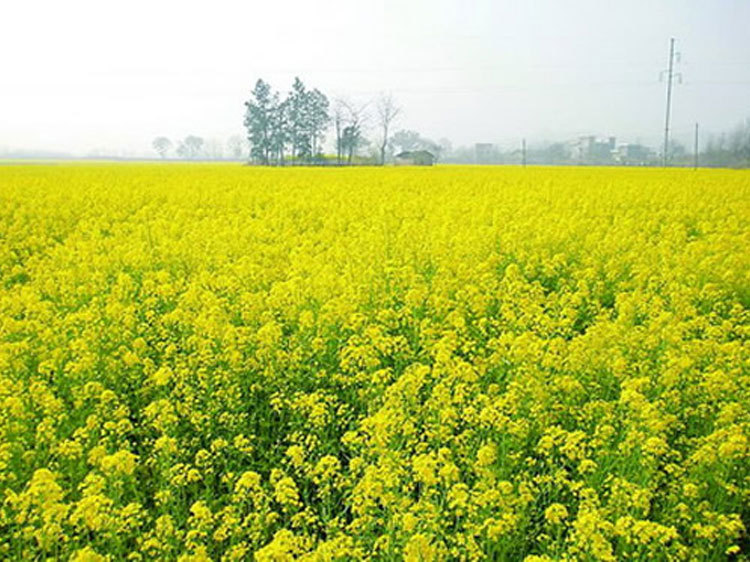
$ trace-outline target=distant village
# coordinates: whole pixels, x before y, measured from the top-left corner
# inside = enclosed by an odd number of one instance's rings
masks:
[[[640,143],[618,143],[615,136],[600,138],[594,135],[586,135],[569,141],[541,144],[504,151],[492,143],[475,143],[473,153],[473,162],[477,164],[503,164],[520,163],[535,164],[610,165],[646,166],[660,164],[661,155],[655,150]],[[688,155],[684,148],[680,145],[674,147],[671,155],[672,159],[681,159]],[[466,151],[459,151],[454,155],[446,155],[445,161],[465,161],[467,156]]]
[[[611,165],[634,166],[662,166],[665,162],[662,146],[657,149],[637,142],[618,142],[615,136],[602,137],[594,135],[585,135],[562,142],[532,142],[528,146],[525,140],[510,149],[491,143],[477,143],[470,147],[453,148],[441,145],[439,162],[447,163],[557,165]],[[750,166],[750,119],[746,119],[725,133],[703,135],[689,148],[674,139],[670,139],[667,162],[671,166],[688,166],[744,168]]]

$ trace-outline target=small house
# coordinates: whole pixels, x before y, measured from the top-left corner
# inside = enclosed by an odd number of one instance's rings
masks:
[[[395,165],[406,165],[429,166],[434,165],[436,158],[431,152],[424,150],[419,150],[417,151],[405,151],[396,155],[395,160]]]

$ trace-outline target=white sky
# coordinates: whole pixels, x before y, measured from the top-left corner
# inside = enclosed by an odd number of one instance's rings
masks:
[[[666,66],[669,36],[676,37],[684,83],[674,88],[674,135],[688,140],[695,121],[708,131],[724,131],[750,115],[750,0],[659,1],[551,0],[425,0],[213,1],[134,0],[0,0],[0,147],[58,150],[82,154],[99,147],[149,154],[152,139],[159,134],[175,139],[191,134],[222,139],[242,131],[243,103],[256,79],[262,77],[285,92],[295,75],[329,95],[364,99],[390,90],[404,109],[399,128],[413,128],[432,138],[448,137],[455,145],[479,142],[515,143],[519,138],[560,140],[580,134],[617,135],[620,139],[658,144],[663,126],[665,84],[657,79]]]

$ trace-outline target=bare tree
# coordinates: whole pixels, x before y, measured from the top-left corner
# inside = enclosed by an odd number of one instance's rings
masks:
[[[224,157],[224,152],[223,143],[219,140],[214,138],[210,138],[205,140],[203,147],[203,152],[206,157],[212,160],[222,160]]]
[[[381,94],[376,101],[376,111],[378,120],[378,124],[380,128],[382,137],[380,147],[380,161],[381,165],[385,165],[385,154],[388,143],[388,137],[390,128],[392,124],[398,116],[401,110],[397,105],[391,94]]]
[[[241,160],[246,153],[247,155],[248,149],[247,142],[242,136],[238,135],[233,135],[228,138],[227,143],[227,147],[228,153],[230,158],[237,160]]]
[[[176,151],[179,156],[186,159],[196,159],[201,156],[204,144],[203,138],[192,135],[188,135],[183,141],[180,141]]]

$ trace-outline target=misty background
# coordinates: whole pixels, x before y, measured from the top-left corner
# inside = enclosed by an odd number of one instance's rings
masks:
[[[432,139],[448,138],[454,146],[493,143],[504,149],[518,145],[521,139],[555,142],[592,134],[659,148],[663,134],[666,85],[658,77],[667,65],[669,38],[675,36],[682,82],[674,86],[671,136],[691,148],[694,123],[700,122],[702,137],[731,130],[750,114],[750,2],[740,0],[603,2],[594,0],[521,2],[430,0],[367,2],[332,0],[317,2],[207,2],[133,0],[125,2],[6,0],[0,21],[0,52],[4,53],[0,82],[0,154],[17,151],[66,153],[70,155],[155,156],[151,141],[161,134],[178,140],[194,133],[214,143],[247,133],[243,127],[244,103],[259,76],[284,92],[296,76],[330,96],[365,101],[390,91],[401,109],[396,129],[413,129]]]

